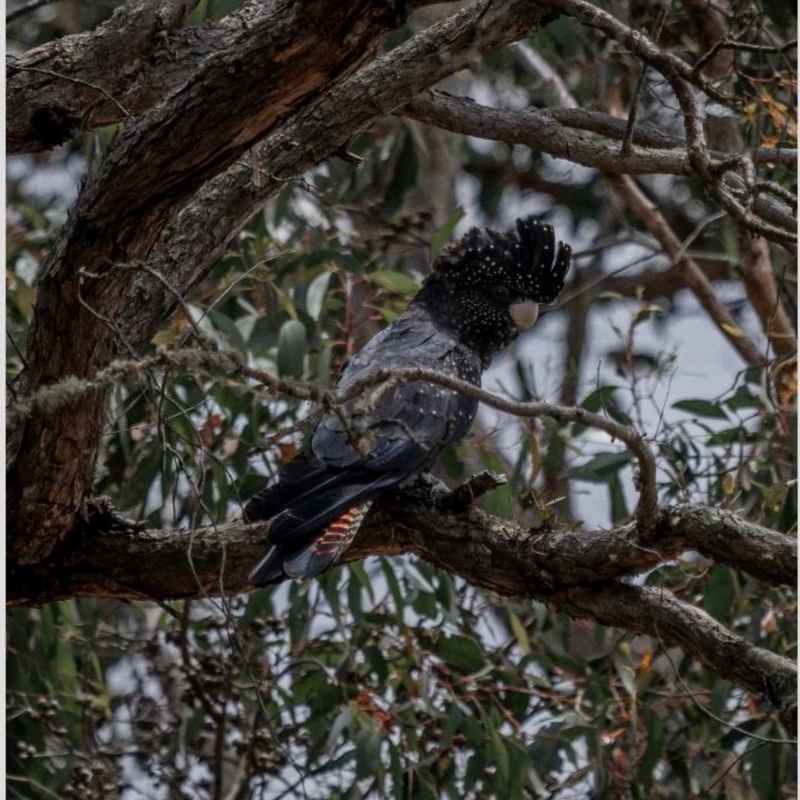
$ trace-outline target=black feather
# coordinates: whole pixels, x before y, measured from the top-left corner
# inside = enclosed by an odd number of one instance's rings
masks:
[[[441,451],[467,434],[477,411],[476,401],[433,384],[413,380],[405,384],[372,388],[321,419],[301,454],[282,469],[278,482],[255,495],[244,508],[247,521],[271,519],[270,536],[273,548],[251,574],[251,580],[260,587],[289,577],[310,578],[334,563],[350,543],[368,502],[430,466]],[[472,229],[458,242],[449,246],[435,262],[433,270],[405,312],[350,359],[337,384],[339,390],[381,369],[430,368],[479,386],[482,370],[495,353],[518,334],[508,308],[515,301],[553,302],[563,287],[570,260],[570,246],[556,242],[552,227],[529,217],[505,233]]]

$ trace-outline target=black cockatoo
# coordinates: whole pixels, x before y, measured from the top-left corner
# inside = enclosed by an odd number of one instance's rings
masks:
[[[416,381],[371,389],[321,418],[300,454],[282,468],[277,482],[258,493],[247,504],[243,514],[248,522],[271,519],[271,549],[249,576],[260,587],[286,579],[314,577],[333,563],[349,545],[372,500],[429,467],[440,452],[466,435],[476,414],[478,402],[434,384]],[[371,339],[346,363],[336,387],[340,390],[379,369],[429,368],[480,386],[481,375],[494,354],[535,321],[539,303],[552,303],[563,287],[570,260],[570,246],[555,242],[553,227],[529,217],[516,223],[516,230],[503,233],[472,228],[459,242],[449,245],[435,261],[432,271],[406,310],[391,325]]]

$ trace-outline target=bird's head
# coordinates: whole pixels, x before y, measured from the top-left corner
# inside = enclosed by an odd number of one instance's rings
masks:
[[[563,243],[556,244],[553,227],[530,217],[516,221],[515,229],[504,233],[473,228],[458,241],[448,246],[434,262],[434,272],[427,278],[417,300],[426,304],[437,322],[455,333],[460,341],[487,360],[498,350],[509,343],[521,331],[531,326],[538,317],[538,304],[553,302],[562,289],[570,261],[571,248]]]

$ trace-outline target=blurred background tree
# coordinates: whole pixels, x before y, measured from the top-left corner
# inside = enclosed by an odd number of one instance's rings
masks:
[[[9,599],[16,606],[7,619],[8,796],[35,798],[579,798],[795,798],[795,695],[776,696],[770,680],[790,667],[796,651],[796,582],[764,579],[732,537],[729,558],[665,547],[646,568],[620,568],[625,583],[592,582],[590,569],[571,585],[533,586],[510,600],[417,556],[381,556],[334,569],[317,580],[246,594],[246,576],[267,538],[222,525],[297,449],[312,405],[307,387],[329,388],[344,359],[402,310],[442,245],[473,224],[507,228],[518,215],[543,215],[576,252],[568,286],[557,305],[488,372],[483,386],[500,397],[578,407],[639,431],[656,458],[658,498],[666,507],[707,506],[793,547],[796,534],[796,14],[786,3],[691,0],[656,3],[519,2],[303,4],[133,0],[123,5],[63,1],[9,4],[7,273]],[[478,502],[489,515],[514,522],[517,535],[563,534],[563,552],[591,544],[604,530],[631,537],[640,478],[636,456],[626,445],[591,425],[484,408],[470,436],[441,459],[436,472],[453,487],[484,468],[509,477]],[[714,655],[653,624],[643,603],[626,623],[603,605],[610,592],[656,588],[675,601],[684,628],[697,627],[693,607],[717,623]],[[734,680],[716,666],[726,653],[741,677],[754,653],[776,658],[772,673]],[[135,561],[122,579],[107,542]],[[181,558],[164,548],[181,529]],[[218,548],[205,564],[203,531]]]

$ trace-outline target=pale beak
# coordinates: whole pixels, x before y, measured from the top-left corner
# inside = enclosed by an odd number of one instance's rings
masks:
[[[523,300],[511,304],[509,308],[509,312],[512,319],[517,330],[522,331],[531,328],[538,318],[539,307],[537,302],[530,300]]]

